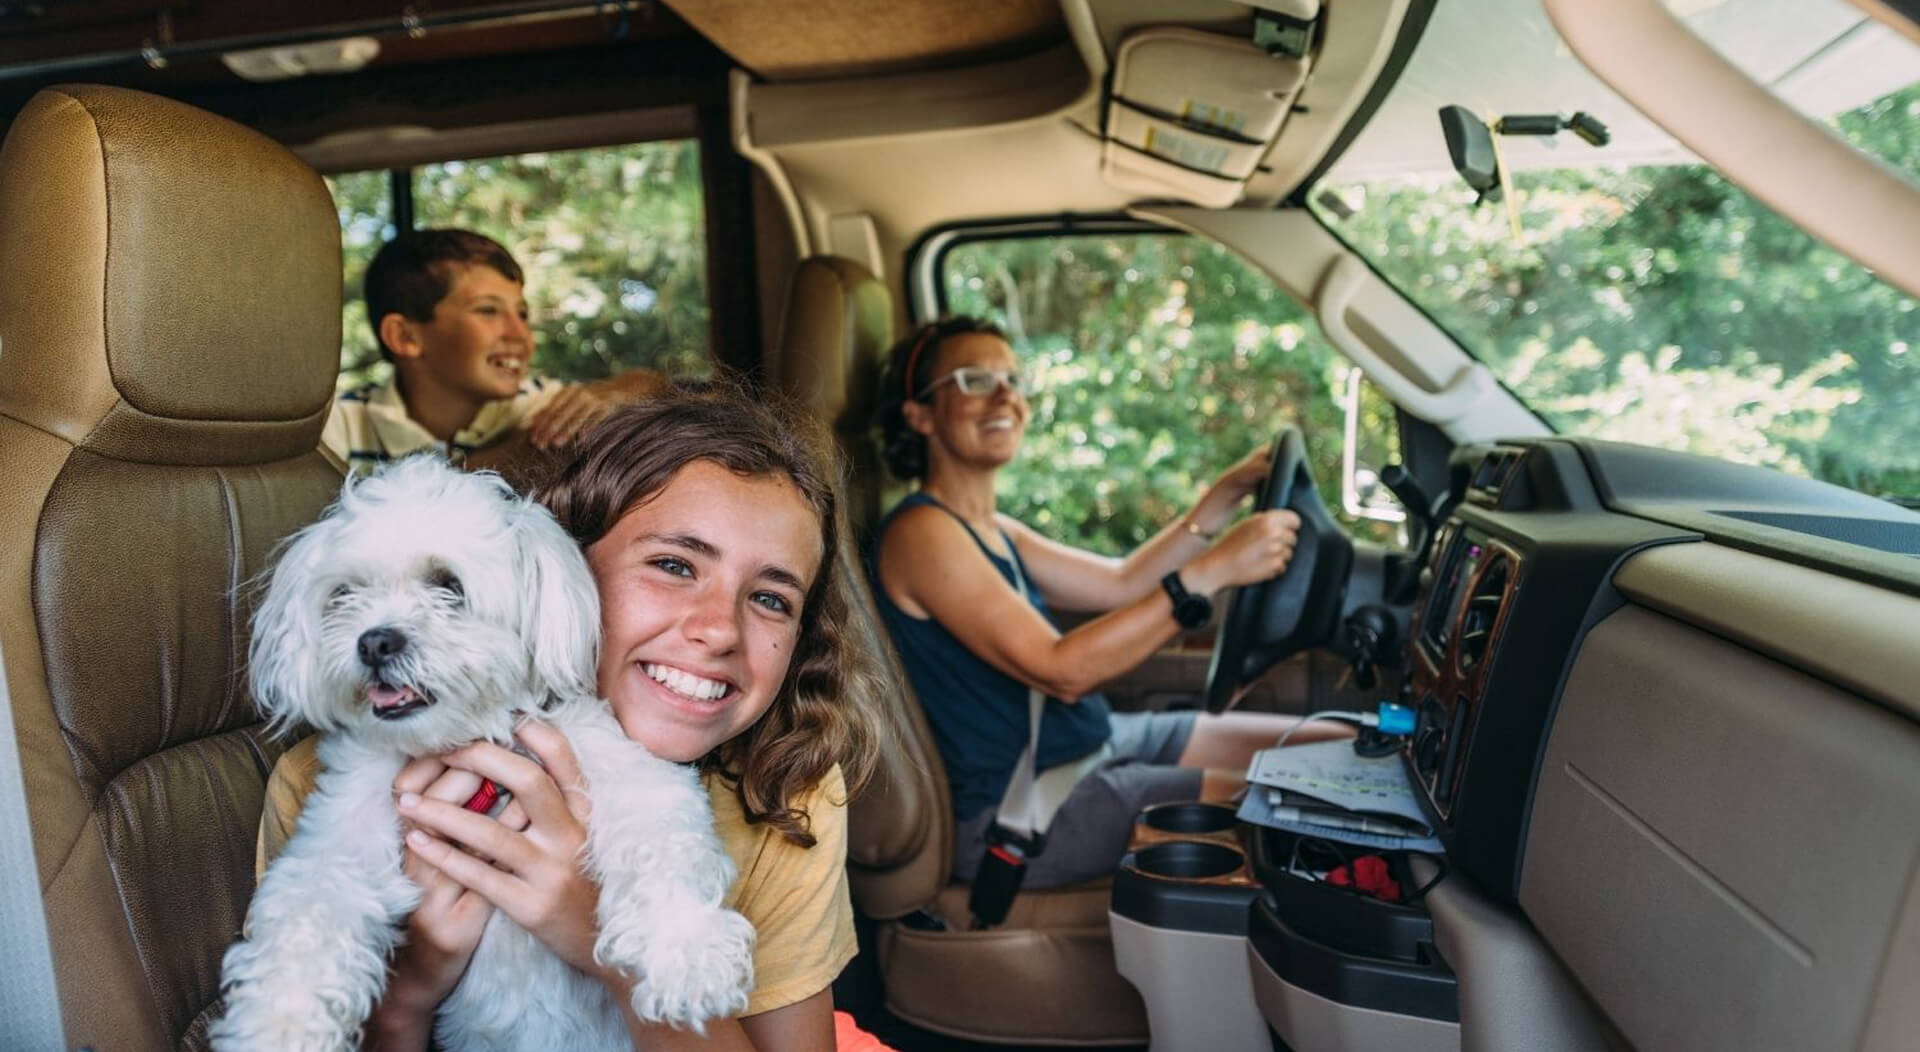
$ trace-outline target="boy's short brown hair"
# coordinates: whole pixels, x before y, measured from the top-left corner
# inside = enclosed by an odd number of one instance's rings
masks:
[[[395,358],[380,336],[381,319],[393,312],[422,323],[432,319],[437,305],[450,291],[454,276],[450,264],[486,265],[515,283],[524,284],[523,271],[506,248],[493,239],[468,230],[445,228],[406,231],[381,247],[367,269],[363,285],[368,317],[383,358],[390,362]]]

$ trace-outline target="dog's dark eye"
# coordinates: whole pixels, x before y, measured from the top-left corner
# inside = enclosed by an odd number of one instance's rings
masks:
[[[443,568],[431,571],[427,577],[427,582],[430,587],[446,591],[458,598],[464,598],[464,588],[462,582],[451,572]]]
[[[329,604],[337,603],[346,598],[350,593],[349,586],[342,584],[334,587],[329,594],[328,599]]]

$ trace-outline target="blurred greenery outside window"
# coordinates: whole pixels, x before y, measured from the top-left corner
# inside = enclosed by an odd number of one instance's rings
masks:
[[[942,263],[948,313],[985,317],[1003,326],[1016,353],[1040,384],[1021,457],[1002,472],[1001,509],[1057,539],[1110,555],[1126,553],[1187,509],[1221,471],[1290,424],[1304,429],[1321,495],[1345,524],[1373,540],[1390,538],[1393,528],[1377,521],[1358,522],[1339,510],[1344,403],[1350,366],[1321,335],[1310,315],[1267,278],[1219,245],[1184,235],[1145,233],[1011,238],[963,242],[948,250]],[[1360,461],[1375,470],[1399,456],[1394,407],[1361,382]]]
[[[1609,163],[1607,153],[1573,141],[1559,145],[1560,165],[1512,170],[1510,203],[1474,204],[1474,193],[1449,171],[1344,179],[1338,166],[1310,195],[1315,214],[1558,431],[1678,449],[1807,475],[1875,495],[1906,499],[1920,494],[1920,312],[1915,300],[1766,208],[1696,158],[1670,163]],[[1839,134],[1907,176],[1920,182],[1920,84],[1913,84],[1831,117]]]
[[[643,365],[683,379],[711,376],[704,207],[697,141],[680,140],[460,161],[424,166],[413,171],[416,226],[472,228],[505,244],[523,268],[536,343],[534,369],[545,375],[572,380],[595,379]],[[344,284],[341,390],[387,376],[365,314],[362,285],[365,267],[394,232],[389,174],[381,170],[328,177],[342,224]]]

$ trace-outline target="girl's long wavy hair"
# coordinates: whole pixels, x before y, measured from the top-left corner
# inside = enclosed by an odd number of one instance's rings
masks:
[[[605,536],[626,513],[656,496],[689,462],[709,461],[748,478],[782,477],[794,483],[820,522],[823,561],[802,606],[798,640],[785,677],[768,711],[747,730],[700,760],[701,770],[718,772],[734,785],[748,822],[770,824],[789,840],[810,848],[815,841],[806,812],[795,805],[839,763],[850,791],[857,791],[870,775],[877,753],[876,722],[868,716],[879,684],[869,656],[856,647],[848,622],[854,609],[846,576],[851,565],[840,550],[846,533],[839,493],[839,458],[816,425],[801,413],[732,384],[708,384],[698,391],[680,390],[618,410],[582,437],[536,493],[583,549]]]

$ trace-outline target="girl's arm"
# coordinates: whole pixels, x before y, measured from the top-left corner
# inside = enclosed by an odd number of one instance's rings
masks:
[[[657,1024],[644,1023],[632,1014],[627,991],[615,986],[614,993],[623,1002],[628,1029],[636,1048],[669,1052],[708,1050],[715,1052],[830,1052],[836,1047],[831,988],[792,1005],[736,1020],[730,1018],[709,1023],[705,1037]]]
[[[410,853],[504,911],[567,963],[605,983],[616,997],[636,1048],[697,1048],[829,1052],[833,1046],[831,989],[827,988],[798,1003],[739,1020],[724,1019],[709,1021],[704,1037],[639,1019],[631,1013],[631,978],[602,968],[593,958],[598,888],[578,870],[578,859],[585,840],[586,794],[561,792],[559,784],[580,784],[580,768],[564,735],[545,724],[529,720],[515,735],[538,759],[538,763],[490,743],[475,743],[445,756],[450,767],[492,779],[512,791],[515,806],[524,808],[524,829],[517,830],[429,796],[402,798],[400,812],[421,827],[408,841]],[[454,846],[457,840],[495,860],[491,865]]]
[[[1221,535],[1241,502],[1256,490],[1270,469],[1271,447],[1259,447],[1220,476],[1193,507],[1123,558],[1105,557],[1049,539],[1009,516],[998,516],[1001,526],[1013,539],[1029,568],[1035,585],[1051,605],[1062,610],[1101,612],[1115,609],[1152,592],[1166,574],[1187,565]]]
[[[977,657],[1008,675],[1051,696],[1070,702],[1136,667],[1179,632],[1166,594],[1157,588],[1127,604],[1062,635],[1001,576],[962,525],[940,509],[924,505],[899,514],[888,529],[880,553],[881,586],[909,615],[933,617]],[[1181,570],[1183,585],[1193,594],[1210,597],[1222,588],[1278,576],[1291,557],[1299,519],[1291,511],[1263,512],[1239,524]]]

